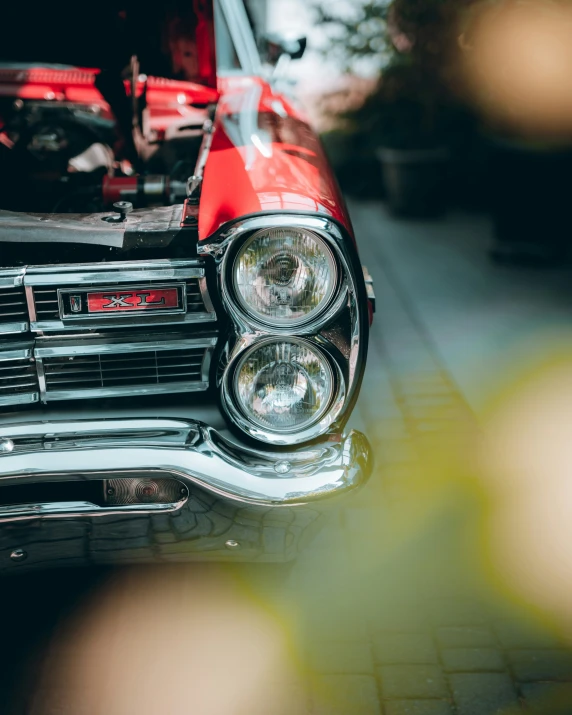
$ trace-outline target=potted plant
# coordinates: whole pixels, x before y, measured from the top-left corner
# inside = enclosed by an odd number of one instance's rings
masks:
[[[362,108],[360,113],[371,112],[371,136],[376,145],[375,152],[381,163],[387,201],[392,212],[398,215],[426,217],[440,215],[446,208],[447,180],[451,151],[452,126],[456,115],[425,70],[414,63],[396,62],[386,69],[380,81],[378,90]]]
[[[380,75],[374,90],[358,108],[343,115],[343,119],[353,133],[365,137],[369,154],[377,156],[381,163],[384,186],[389,206],[394,213],[404,216],[430,216],[442,214],[446,206],[451,158],[457,151],[466,133],[468,116],[450,90],[448,74],[455,36],[455,20],[458,9],[453,0],[394,0],[389,3],[370,1],[362,5],[358,15],[351,20],[338,20],[341,28],[336,37],[337,43],[345,43],[346,54],[361,60],[365,57],[378,64]],[[324,21],[335,22],[330,15]]]
[[[466,101],[476,108],[488,149],[488,184],[490,188],[490,206],[493,229],[493,244],[489,254],[496,262],[532,265],[558,265],[570,256],[569,178],[572,172],[572,115],[566,50],[572,19],[571,9],[566,2],[515,3],[508,0],[475,3],[466,15],[460,43]]]

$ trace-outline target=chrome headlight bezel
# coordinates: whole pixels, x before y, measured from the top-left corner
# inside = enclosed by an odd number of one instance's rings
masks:
[[[363,375],[368,342],[369,322],[367,299],[363,274],[354,239],[340,223],[328,216],[312,213],[295,212],[269,213],[251,215],[224,225],[218,232],[198,246],[198,255],[210,255],[214,261],[222,305],[229,319],[229,332],[227,340],[221,347],[217,384],[220,390],[221,406],[230,425],[255,440],[276,446],[285,447],[314,441],[332,431],[338,433],[342,430],[356,402]],[[234,297],[229,278],[234,259],[241,246],[257,231],[277,227],[303,228],[318,235],[334,254],[337,270],[337,285],[333,297],[323,311],[309,322],[293,327],[272,326],[256,320],[243,311]],[[307,429],[285,433],[271,433],[249,422],[235,406],[232,394],[232,376],[238,360],[244,351],[257,341],[290,338],[295,331],[295,339],[308,341],[325,353],[334,372],[336,383],[335,394],[323,417]]]
[[[326,240],[319,233],[300,226],[292,225],[287,227],[277,226],[270,226],[259,230],[251,234],[232,251],[227,270],[226,278],[229,295],[246,320],[270,330],[283,331],[287,332],[291,330],[317,324],[322,316],[331,305],[340,289],[340,270],[333,250]],[[330,273],[329,280],[329,285],[324,297],[318,306],[302,317],[291,319],[282,319],[269,317],[257,311],[248,303],[239,286],[237,278],[239,260],[253,243],[274,231],[287,230],[307,235],[318,244],[328,265]]]

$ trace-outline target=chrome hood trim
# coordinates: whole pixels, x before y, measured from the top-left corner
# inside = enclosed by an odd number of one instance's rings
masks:
[[[158,418],[154,419],[126,419],[59,421],[7,425],[0,427],[0,485],[19,483],[23,478],[30,481],[96,479],[104,472],[108,474],[155,470],[167,473],[224,498],[247,504],[272,506],[305,504],[354,489],[366,481],[372,469],[371,449],[364,435],[356,431],[351,431],[337,440],[284,451],[252,449],[232,442],[214,429],[198,421]]]

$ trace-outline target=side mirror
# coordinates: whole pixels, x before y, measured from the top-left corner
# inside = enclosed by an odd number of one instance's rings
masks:
[[[285,55],[294,60],[299,59],[303,56],[307,45],[307,37],[302,37],[295,39],[289,39],[273,32],[262,37],[260,41],[260,48],[262,60],[275,67],[281,58]]]

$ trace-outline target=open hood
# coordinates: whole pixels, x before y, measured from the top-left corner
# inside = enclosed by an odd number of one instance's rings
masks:
[[[139,0],[101,0],[96,3],[81,3],[76,0],[58,0],[58,2],[37,4],[32,7],[22,2],[12,2],[3,7],[0,28],[0,63],[25,70],[31,66],[61,69],[72,67],[97,68],[103,71],[128,73],[132,57],[137,57],[140,74],[190,82],[216,89],[216,62],[213,15],[213,0],[159,0],[153,3],[146,3]]]

